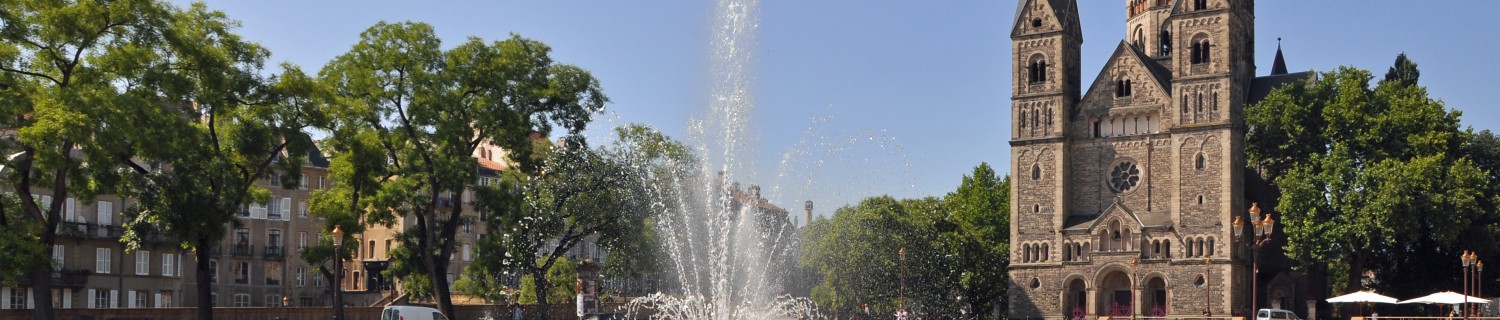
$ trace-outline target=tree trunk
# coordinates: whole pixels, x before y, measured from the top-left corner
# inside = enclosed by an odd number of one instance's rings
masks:
[[[537,299],[536,307],[538,312],[534,312],[532,319],[539,320],[546,320],[551,319],[550,314],[550,307],[548,299],[552,285],[546,278],[547,268],[539,268],[532,271],[533,283],[535,284],[533,288]]]
[[[195,255],[197,261],[195,265],[196,275],[196,285],[198,303],[196,307],[199,320],[212,320],[213,316],[212,285],[212,275],[209,268],[211,249],[214,244],[213,240],[201,236],[196,242]]]
[[[54,318],[52,306],[51,283],[51,276],[53,269],[50,263],[46,263],[40,271],[32,274],[33,291],[35,311],[34,315],[36,320],[51,320]],[[49,260],[52,252],[52,246],[48,245],[45,249]],[[3,303],[10,303],[8,301]]]

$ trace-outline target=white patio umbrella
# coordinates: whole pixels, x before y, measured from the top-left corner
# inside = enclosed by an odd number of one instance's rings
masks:
[[[1368,291],[1360,291],[1340,296],[1326,299],[1327,302],[1334,303],[1397,303],[1397,299]]]
[[[1413,303],[1436,304],[1453,304],[1474,303],[1479,303],[1486,304],[1490,302],[1486,299],[1480,297],[1468,296],[1450,291],[1444,291],[1417,298],[1407,300],[1398,302],[1402,304]]]

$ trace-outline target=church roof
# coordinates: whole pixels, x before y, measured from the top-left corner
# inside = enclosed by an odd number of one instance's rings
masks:
[[[1121,40],[1118,45],[1115,51],[1111,54],[1104,67],[1100,70],[1099,75],[1095,77],[1095,85],[1091,85],[1086,92],[1085,96],[1094,91],[1100,89],[1098,86],[1098,79],[1108,79],[1110,75],[1110,71],[1120,56],[1125,55],[1130,55],[1134,56],[1136,61],[1146,69],[1151,77],[1159,86],[1165,92],[1170,93],[1172,75],[1171,71],[1155,61],[1137,48],[1128,44],[1125,40]]]
[[[1278,45],[1273,64],[1272,68],[1271,75],[1280,75],[1287,74],[1287,69],[1284,57],[1282,51],[1280,43],[1280,38],[1278,38]]]
[[[1082,39],[1078,14],[1078,9],[1076,0],[1018,0],[1012,25],[1013,29],[1012,36],[1016,36],[1019,29],[1017,27],[1021,25],[1026,5],[1032,1],[1047,1],[1050,8],[1054,11],[1053,16],[1058,18],[1059,22],[1064,26],[1065,32],[1073,33],[1081,43]]]
[[[1282,86],[1299,81],[1312,79],[1316,79],[1316,74],[1312,72],[1304,72],[1281,74],[1258,77],[1252,79],[1249,89],[1247,104],[1251,104],[1256,103],[1262,100],[1273,90]]]

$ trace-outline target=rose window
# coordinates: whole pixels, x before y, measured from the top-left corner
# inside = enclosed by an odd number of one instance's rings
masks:
[[[1118,193],[1131,190],[1139,184],[1140,180],[1140,171],[1134,162],[1130,161],[1121,161],[1112,168],[1109,178],[1109,185],[1113,191]]]

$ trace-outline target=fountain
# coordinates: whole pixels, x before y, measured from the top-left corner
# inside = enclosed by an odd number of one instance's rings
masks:
[[[717,5],[711,71],[713,82],[709,116],[702,121],[694,121],[689,127],[696,153],[704,158],[702,163],[690,164],[688,176],[672,182],[670,190],[657,190],[660,196],[671,202],[658,205],[663,209],[656,221],[663,249],[670,259],[665,264],[677,288],[668,294],[660,292],[632,300],[626,305],[630,316],[647,315],[654,319],[796,319],[821,318],[811,300],[783,295],[785,274],[795,263],[795,226],[787,222],[786,212],[782,210],[778,219],[765,210],[775,210],[761,196],[757,185],[742,190],[736,182],[740,178],[753,176],[747,128],[753,105],[751,98],[751,68],[757,24],[757,0],[720,0]]]

